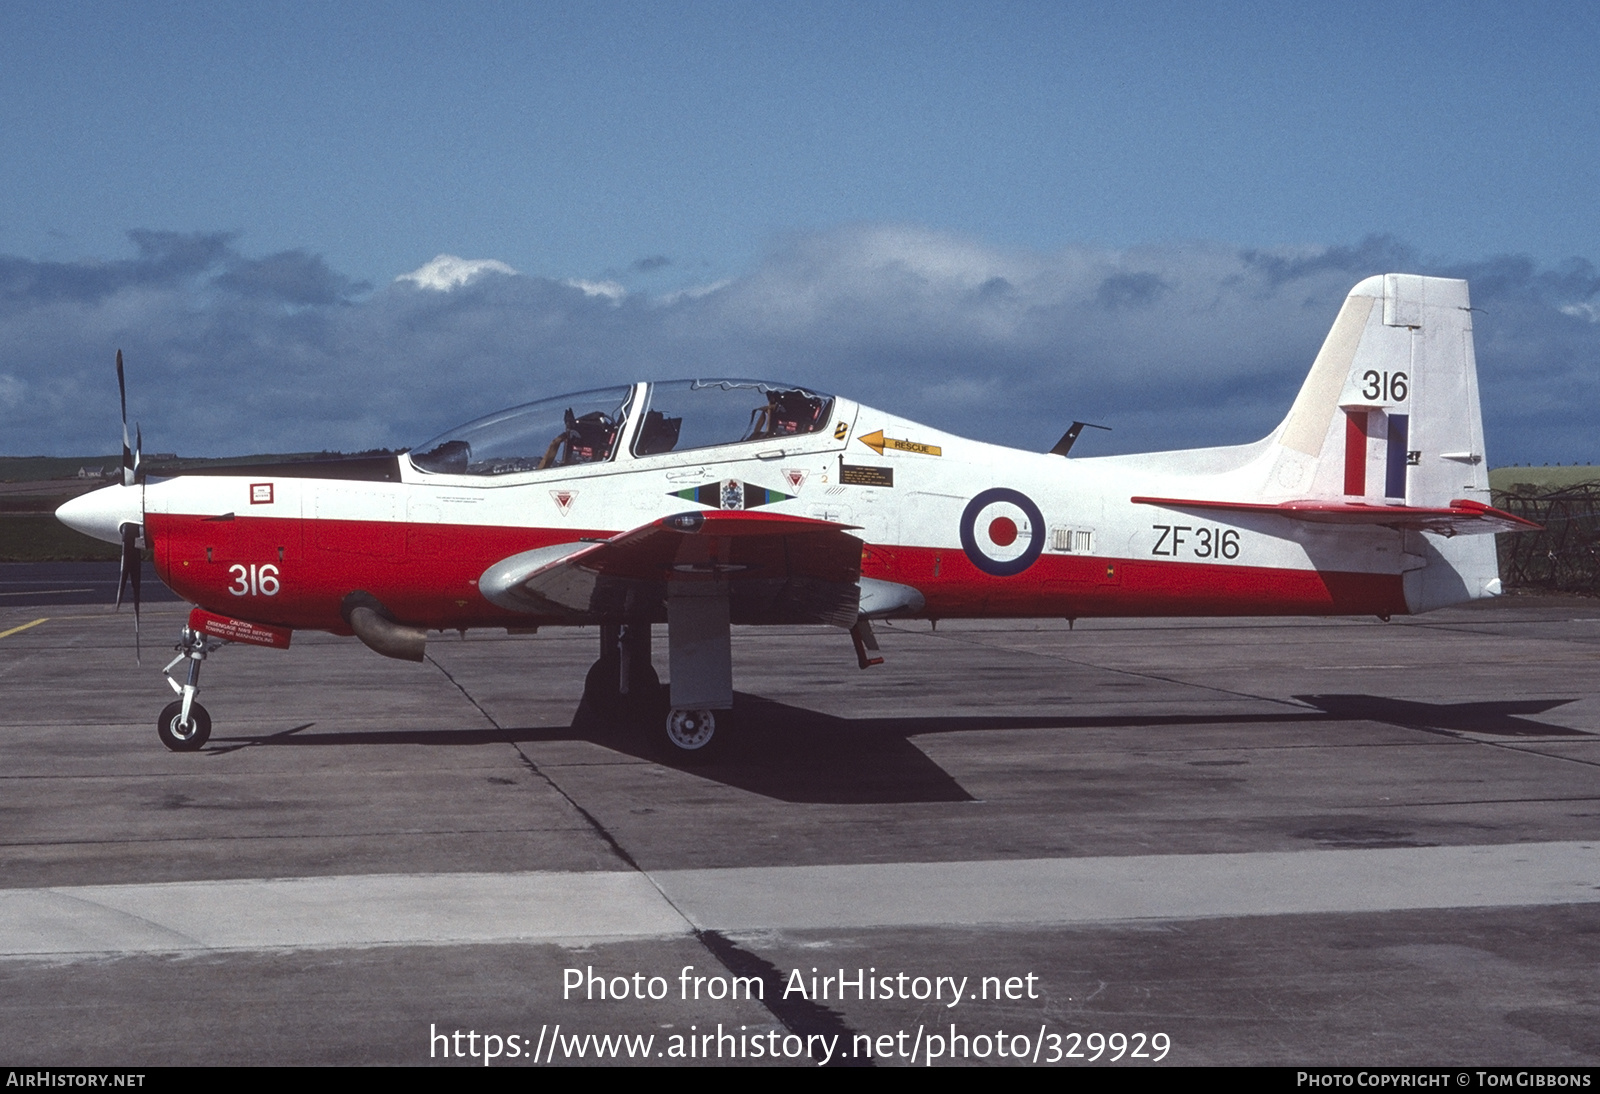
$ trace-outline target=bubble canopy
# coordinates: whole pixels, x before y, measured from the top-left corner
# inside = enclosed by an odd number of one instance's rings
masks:
[[[631,416],[641,419],[630,441],[631,456],[642,457],[820,432],[827,424],[834,398],[791,384],[742,379],[694,379],[605,388],[550,398],[504,410],[455,428],[412,449],[410,459],[418,469],[430,473],[489,476],[542,471],[615,459]]]

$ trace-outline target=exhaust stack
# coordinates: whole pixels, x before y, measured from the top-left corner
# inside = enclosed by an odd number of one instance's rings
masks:
[[[363,644],[383,656],[420,663],[424,660],[426,633],[424,629],[399,624],[377,598],[364,591],[356,591],[345,597],[341,604],[341,614]]]

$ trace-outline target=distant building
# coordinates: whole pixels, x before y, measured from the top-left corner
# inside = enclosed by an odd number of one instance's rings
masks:
[[[76,476],[80,479],[98,479],[107,477],[112,473],[110,469],[104,468],[93,468],[82,466],[78,470]]]

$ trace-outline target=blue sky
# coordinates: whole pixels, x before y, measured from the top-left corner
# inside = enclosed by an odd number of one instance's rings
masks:
[[[92,452],[116,430],[109,358],[122,345],[151,447],[195,453],[407,443],[505,403],[633,376],[712,372],[786,375],[990,439],[1047,447],[1074,416],[1113,422],[1104,450],[1248,440],[1275,425],[1350,284],[1391,267],[1473,278],[1492,462],[1600,460],[1590,423],[1600,387],[1600,9],[1574,4],[462,4],[10,4],[0,15],[0,452]],[[505,264],[445,293],[394,280],[443,253]],[[1147,287],[1137,299],[1107,293],[1106,284]]]

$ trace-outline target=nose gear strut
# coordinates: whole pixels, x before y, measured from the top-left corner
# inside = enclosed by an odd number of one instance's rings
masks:
[[[225,644],[187,626],[183,626],[177,646],[178,655],[161,670],[168,683],[182,697],[167,705],[160,714],[157,725],[158,733],[164,745],[172,751],[197,751],[207,742],[211,731],[211,720],[208,711],[195,700],[199,687],[200,670],[205,658]],[[189,661],[185,683],[180,685],[171,671],[185,660]]]

